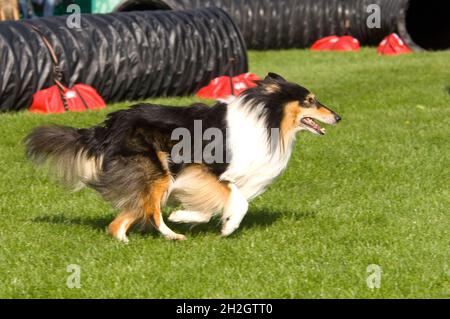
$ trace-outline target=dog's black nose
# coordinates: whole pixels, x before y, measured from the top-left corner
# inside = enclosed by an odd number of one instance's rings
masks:
[[[340,121],[341,119],[341,118],[338,114],[334,114],[336,123]]]

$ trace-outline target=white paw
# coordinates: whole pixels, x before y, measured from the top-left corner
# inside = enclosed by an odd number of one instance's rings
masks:
[[[204,223],[209,221],[209,220],[208,216],[203,215],[202,213],[184,210],[177,210],[179,211],[172,212],[168,218],[169,221],[179,223]]]
[[[221,230],[221,235],[225,237],[231,235],[235,230],[239,228],[239,223],[233,222],[233,220],[229,219],[231,220],[226,221],[223,226]]]
[[[116,230],[110,225],[109,229],[108,230],[109,234],[114,238],[124,243],[128,243],[129,241],[126,232],[125,227],[121,226],[118,231],[114,231]]]
[[[173,234],[167,235],[164,237],[169,240],[182,241],[187,239],[185,235],[174,233]]]
[[[128,242],[129,244],[129,240],[125,233],[122,234],[120,233],[116,235],[115,238],[120,241],[127,244]]]

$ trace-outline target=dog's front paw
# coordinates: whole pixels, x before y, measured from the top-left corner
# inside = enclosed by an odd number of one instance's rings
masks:
[[[129,243],[129,240],[127,236],[125,236],[127,235],[123,233],[120,233],[116,234],[112,234],[113,237],[119,241],[124,243],[127,244]]]
[[[230,235],[239,227],[239,223],[232,222],[234,221],[230,219],[231,220],[227,220],[222,227],[221,232],[221,236],[226,237]]]
[[[188,238],[184,235],[176,233],[172,233],[174,234],[166,235],[165,237],[167,240],[182,241],[187,239]]]

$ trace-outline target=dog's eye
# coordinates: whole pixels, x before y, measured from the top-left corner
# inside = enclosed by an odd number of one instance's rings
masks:
[[[306,101],[305,99],[303,104],[307,107],[311,107],[313,106],[315,102],[314,98],[307,98]]]

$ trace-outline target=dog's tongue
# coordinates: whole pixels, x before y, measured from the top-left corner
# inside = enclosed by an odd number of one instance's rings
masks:
[[[305,122],[310,126],[314,128],[316,130],[320,130],[320,126],[314,122],[311,118],[305,118]]]
[[[308,117],[307,118],[303,118],[302,121],[306,124],[311,127],[319,133],[321,134],[325,134],[325,129],[320,127],[317,123],[314,122],[314,120]]]

